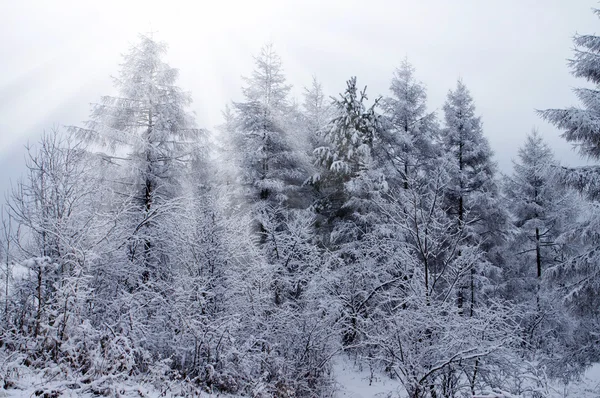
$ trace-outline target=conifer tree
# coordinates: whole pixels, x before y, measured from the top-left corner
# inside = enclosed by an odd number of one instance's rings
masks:
[[[442,148],[449,160],[448,164],[450,177],[446,195],[447,212],[456,220],[456,229],[464,235],[463,246],[479,247],[487,253],[487,264],[493,264],[493,247],[501,243],[505,218],[505,214],[498,202],[498,189],[494,180],[495,168],[489,143],[483,135],[481,119],[475,115],[475,108],[471,94],[463,82],[459,80],[455,90],[449,92],[444,108],[445,126],[442,132]],[[481,264],[471,268],[469,278],[460,284],[457,299],[458,307],[462,308],[466,299],[470,304],[468,313],[472,315],[475,307],[477,286],[477,274],[481,275],[486,267]]]
[[[549,109],[540,111],[541,117],[550,122],[563,131],[562,136],[568,142],[572,142],[582,155],[594,159],[600,159],[600,133],[597,126],[600,119],[600,94],[597,89],[579,87],[574,89],[576,95],[582,103],[583,108],[571,107],[564,109]],[[600,85],[600,63],[598,59],[600,52],[600,36],[592,35],[576,35],[573,40],[575,46],[573,58],[569,60],[569,66],[574,77],[583,78],[595,86]],[[600,17],[600,9],[595,9],[594,13]]]
[[[117,155],[126,154],[113,159],[132,171],[125,174],[123,183],[126,187],[122,194],[133,200],[131,237],[128,246],[130,259],[142,266],[140,276],[142,280],[164,273],[165,261],[169,254],[160,246],[167,238],[160,229],[160,219],[166,212],[158,208],[181,195],[180,186],[182,174],[186,174],[187,164],[202,131],[196,128],[193,116],[187,109],[191,102],[191,95],[175,85],[179,72],[165,63],[162,58],[167,49],[166,44],[158,42],[147,36],[140,35],[139,42],[131,48],[125,56],[118,76],[113,80],[119,96],[103,96],[101,103],[92,105],[91,120],[85,123],[85,128],[72,128],[78,135],[87,141],[99,144]]]
[[[514,172],[512,176],[506,176],[504,183],[504,190],[518,235],[515,240],[523,245],[523,249],[518,251],[526,258],[531,259],[527,274],[541,280],[544,270],[559,261],[561,257],[557,241],[560,235],[566,230],[566,226],[573,217],[575,198],[558,184],[557,175],[558,166],[551,150],[536,130],[527,136],[525,144],[518,151],[519,160],[514,162]]]
[[[319,192],[320,197],[316,204],[317,213],[323,217],[325,230],[331,232],[334,227],[340,227],[325,241],[340,239],[340,242],[348,238],[347,233],[354,234],[342,225],[360,211],[361,206],[369,205],[363,201],[374,190],[385,185],[385,181],[375,166],[373,155],[373,148],[379,138],[381,127],[380,117],[375,111],[378,100],[369,108],[364,104],[367,98],[365,89],[359,93],[356,83],[356,78],[352,77],[347,83],[347,89],[340,99],[334,99],[333,105],[335,116],[326,127],[323,140],[327,144],[314,150],[319,171],[309,180]]]
[[[399,174],[400,181],[393,182],[388,178],[389,187],[400,184],[406,189],[411,174],[421,171],[431,160],[436,158],[436,152],[435,140],[437,132],[437,125],[434,113],[428,113],[426,107],[427,96],[424,84],[416,80],[414,67],[405,58],[400,67],[396,69],[390,85],[391,97],[386,98],[382,101],[387,128],[383,130],[382,154],[384,162],[390,162],[388,175]]]
[[[549,369],[561,368],[555,359],[555,352],[563,350],[567,341],[568,327],[561,300],[557,299],[556,290],[553,283],[545,272],[551,271],[564,260],[568,252],[565,243],[566,233],[571,229],[571,221],[577,218],[578,201],[574,194],[560,183],[558,178],[559,170],[558,165],[551,150],[536,130],[527,136],[525,143],[518,151],[518,160],[514,161],[514,173],[504,178],[503,190],[511,217],[513,232],[506,246],[511,248],[506,254],[508,265],[504,271],[504,284],[507,297],[516,304],[523,304],[527,310],[523,314],[520,322],[523,327],[523,339],[526,355],[549,365]],[[551,329],[555,333],[547,333]]]
[[[597,248],[600,241],[597,230],[600,223],[597,209],[600,198],[600,168],[596,165],[582,167],[561,169],[561,178],[564,183],[581,191],[591,201],[586,206],[585,217],[574,224],[567,241],[573,250],[562,263],[549,270],[550,277],[562,287],[561,292],[567,303],[571,305],[571,314],[576,316],[579,323],[573,334],[576,338],[568,352],[573,368],[580,370],[580,366],[600,358],[598,339],[593,337],[590,331],[598,329],[598,308],[600,308],[600,273],[598,269],[600,258]],[[600,84],[600,36],[591,34],[577,35],[573,39],[575,47],[573,58],[568,61],[572,76],[585,79],[593,88],[581,87],[575,88],[574,92],[581,102],[581,106],[561,109],[547,109],[539,112],[542,118],[548,121],[563,131],[562,136],[566,141],[572,143],[582,156],[595,161],[600,160],[600,92],[598,88]],[[600,9],[594,9],[595,15],[600,16]]]
[[[184,184],[190,171],[190,163],[199,150],[201,138],[205,132],[196,128],[193,115],[188,109],[192,96],[175,85],[179,72],[163,61],[166,45],[141,34],[138,42],[125,55],[118,76],[113,79],[119,95],[102,97],[101,103],[92,105],[91,120],[85,123],[85,128],[71,127],[73,131],[86,141],[108,150],[109,154],[97,154],[106,166],[101,171],[99,181],[106,191],[102,216],[109,227],[103,242],[102,251],[97,254],[92,283],[96,297],[96,311],[91,321],[112,344],[112,352],[126,351],[130,353],[123,365],[134,369],[145,369],[152,364],[174,355],[174,347],[169,344],[178,332],[174,300],[177,295],[173,283],[186,265],[178,260],[180,236],[185,218]]]
[[[332,110],[330,105],[326,98],[322,88],[322,84],[313,75],[313,79],[310,88],[305,88],[304,91],[303,112],[306,123],[306,127],[314,148],[322,146],[319,138],[324,129],[330,121]]]
[[[291,86],[286,83],[281,60],[275,51],[271,43],[263,47],[259,56],[255,57],[255,68],[250,77],[244,79],[247,85],[243,88],[244,102],[234,103],[235,120],[234,131],[237,150],[238,164],[242,174],[241,179],[247,190],[246,194],[251,203],[265,202],[272,205],[285,203],[293,189],[301,184],[303,177],[293,139],[289,131],[291,106],[288,96]]]

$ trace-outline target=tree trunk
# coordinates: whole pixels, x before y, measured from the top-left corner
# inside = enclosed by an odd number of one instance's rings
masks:
[[[542,273],[541,249],[539,227],[538,229],[537,226],[535,231],[536,235],[536,262],[537,276],[538,280],[541,279]]]
[[[42,275],[43,269],[42,264],[39,264],[37,279],[37,283],[36,294],[38,302],[38,305],[36,317],[36,322],[34,334],[34,337],[37,337],[39,335],[41,319],[42,309]]]

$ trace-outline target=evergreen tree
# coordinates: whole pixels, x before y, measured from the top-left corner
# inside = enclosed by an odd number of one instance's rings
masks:
[[[565,109],[549,109],[541,111],[540,115],[563,131],[562,136],[569,142],[573,143],[582,155],[594,159],[600,159],[600,133],[597,127],[600,116],[600,92],[595,89],[579,87],[573,90],[582,103],[583,108],[570,107]],[[596,86],[600,85],[600,63],[598,59],[600,52],[600,36],[592,35],[576,35],[573,40],[575,46],[573,58],[568,61],[573,76],[584,79]],[[594,13],[600,17],[600,9],[595,9]]]
[[[314,148],[320,147],[322,143],[319,139],[323,130],[327,125],[331,119],[332,108],[326,99],[320,82],[313,76],[311,87],[304,89],[304,93],[303,112],[306,123],[306,127],[310,136]]]
[[[563,182],[583,192],[592,201],[585,206],[584,216],[574,224],[566,241],[572,252],[560,263],[548,270],[551,278],[557,283],[566,302],[570,304],[571,312],[578,319],[578,325],[571,333],[574,338],[566,354],[576,374],[582,367],[600,358],[598,337],[589,331],[597,330],[600,324],[600,293],[600,274],[598,267],[600,260],[597,248],[600,241],[598,230],[600,223],[598,216],[600,177],[600,168],[596,165],[578,168],[561,168],[561,178]],[[575,88],[574,92],[581,102],[582,106],[563,109],[548,109],[539,112],[542,117],[563,131],[562,136],[568,142],[573,143],[582,156],[595,160],[600,159],[600,131],[598,127],[600,119],[600,62],[598,58],[600,51],[600,35],[576,35],[573,40],[575,46],[573,58],[568,61],[572,76],[586,79],[594,88]],[[594,9],[595,15],[600,16],[600,9]]]
[[[389,162],[387,176],[399,174],[400,180],[392,182],[388,177],[388,183],[390,187],[401,184],[404,188],[408,188],[409,175],[423,170],[425,166],[437,157],[435,142],[437,131],[437,125],[434,113],[428,113],[426,107],[427,96],[424,84],[416,80],[414,75],[415,71],[414,67],[405,59],[399,68],[395,70],[390,87],[392,96],[384,99],[382,105],[385,112],[387,127],[384,131],[381,155],[385,157],[384,162]]]
[[[165,44],[156,41],[149,37],[141,35],[138,44],[132,47],[125,56],[118,77],[113,79],[119,93],[118,97],[104,96],[100,104],[93,104],[90,122],[86,122],[86,128],[71,128],[81,137],[90,142],[99,144],[118,154],[125,152],[125,158],[118,158],[131,172],[126,174],[124,183],[127,187],[123,194],[139,204],[133,208],[131,237],[128,246],[131,261],[141,264],[141,280],[148,280],[152,273],[155,277],[165,272],[165,259],[170,255],[160,246],[167,238],[160,230],[160,219],[166,212],[158,209],[181,194],[180,190],[181,176],[186,173],[186,165],[202,132],[195,128],[194,116],[185,109],[191,104],[191,95],[175,85],[179,72],[165,63],[161,59],[167,48]]]
[[[147,36],[140,36],[139,42],[126,53],[118,77],[113,80],[119,96],[104,96],[100,104],[92,105],[91,120],[82,128],[70,128],[86,141],[108,148],[111,154],[99,154],[105,166],[98,183],[107,190],[104,200],[103,217],[109,228],[103,242],[103,250],[97,254],[92,282],[96,295],[96,310],[92,322],[113,345],[111,349],[114,353],[124,350],[131,353],[122,365],[130,369],[145,370],[152,364],[174,355],[175,347],[170,344],[178,330],[176,313],[163,308],[174,309],[175,281],[185,265],[178,261],[181,224],[185,222],[184,184],[190,171],[190,163],[198,151],[203,131],[196,128],[193,116],[188,110],[191,100],[190,94],[175,86],[179,72],[165,63],[162,59],[167,47]]]
[[[498,189],[494,180],[495,166],[492,160],[492,153],[487,140],[484,136],[480,118],[476,116],[472,97],[463,82],[459,80],[455,90],[449,92],[444,108],[445,126],[442,132],[442,149],[449,158],[448,164],[450,177],[445,198],[448,212],[456,221],[456,228],[464,236],[463,247],[475,246],[487,253],[487,264],[492,265],[495,261],[493,248],[503,241],[503,227],[505,223],[505,214],[498,201]],[[490,271],[481,264],[470,269],[470,277],[460,284],[457,301],[460,309],[466,299],[469,303],[469,314],[473,314],[476,299],[477,283],[477,276]],[[459,248],[459,253],[464,250]]]
[[[525,274],[541,280],[544,269],[553,265],[561,260],[560,248],[557,242],[558,238],[566,229],[569,222],[575,218],[574,209],[575,198],[557,184],[556,172],[558,167],[551,150],[535,129],[526,139],[524,146],[519,149],[519,160],[514,162],[514,172],[512,176],[506,176],[504,184],[504,190],[517,232],[514,242],[521,242],[523,248],[518,252],[531,261]]]
[[[379,137],[381,126],[379,115],[375,111],[378,100],[368,109],[364,103],[367,99],[366,89],[359,93],[356,84],[356,78],[352,77],[347,83],[347,88],[344,94],[333,101],[335,116],[330,122],[323,135],[326,145],[315,149],[316,160],[319,170],[309,181],[317,188],[320,197],[316,204],[316,212],[321,215],[325,230],[325,242],[344,241],[357,231],[351,231],[343,224],[362,211],[361,207],[368,206],[365,201],[371,192],[386,185],[384,179],[375,166],[373,158],[373,148]]]
[[[273,46],[270,44],[263,47],[259,56],[255,57],[255,68],[251,76],[244,79],[247,85],[243,88],[244,102],[234,103],[235,119],[234,131],[237,150],[238,164],[242,174],[241,181],[246,189],[245,193],[251,203],[258,203],[262,201],[270,205],[283,204],[287,201],[292,191],[302,183],[303,175],[294,143],[294,139],[289,132],[291,107],[288,97],[291,86],[287,85],[280,58],[274,51]]]
[[[527,136],[525,143],[519,150],[518,161],[514,161],[514,175],[505,177],[503,187],[514,229],[507,244],[510,249],[506,254],[510,266],[506,267],[504,277],[507,297],[515,303],[524,305],[526,309],[520,322],[523,327],[523,340],[527,356],[548,365],[548,369],[555,374],[557,369],[564,368],[556,359],[556,353],[563,351],[569,339],[568,319],[564,314],[564,309],[557,297],[552,278],[544,278],[547,271],[559,266],[569,251],[565,246],[565,233],[570,230],[572,221],[577,218],[578,199],[558,181],[558,165],[551,150],[536,130]]]

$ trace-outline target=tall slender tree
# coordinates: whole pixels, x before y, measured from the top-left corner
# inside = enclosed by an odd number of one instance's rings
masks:
[[[579,325],[572,335],[577,336],[568,353],[574,369],[580,370],[582,365],[598,360],[600,354],[598,338],[589,331],[597,330],[600,324],[600,293],[600,273],[598,269],[600,258],[597,248],[600,241],[597,231],[600,224],[597,211],[600,198],[600,167],[596,165],[576,168],[563,168],[561,173],[563,182],[583,192],[591,202],[587,205],[586,216],[572,229],[569,247],[575,249],[563,262],[549,270],[549,274],[562,288],[563,297],[570,304],[571,314],[576,315]],[[562,130],[562,137],[568,142],[572,143],[582,156],[597,162],[600,158],[600,90],[600,36],[591,34],[575,35],[573,41],[575,46],[573,58],[568,61],[572,76],[584,79],[594,87],[577,87],[573,90],[581,103],[581,107],[570,107],[562,109],[548,109],[539,111],[540,116]],[[592,11],[600,18],[600,8]]]
[[[471,94],[463,82],[459,79],[455,90],[449,92],[444,108],[445,126],[442,132],[442,148],[450,160],[449,165],[450,181],[447,188],[446,201],[448,212],[456,221],[456,228],[465,236],[463,246],[478,246],[488,253],[488,264],[492,264],[492,248],[501,241],[506,216],[498,202],[498,188],[494,180],[495,168],[489,143],[483,135],[481,119],[475,115],[475,108]],[[469,278],[460,285],[457,301],[460,308],[467,299],[469,304],[468,313],[472,315],[475,307],[477,285],[477,276],[485,271],[482,265],[471,268]]]
[[[415,79],[415,68],[405,59],[395,71],[390,86],[391,96],[386,98],[382,102],[387,128],[383,130],[383,147],[380,156],[384,156],[386,161],[390,163],[387,175],[399,175],[400,181],[393,182],[388,176],[388,183],[391,187],[400,183],[407,190],[411,174],[422,172],[424,167],[433,159],[437,158],[435,140],[438,129],[435,114],[427,111],[426,104],[427,96],[424,84]]]
[[[151,363],[174,355],[174,348],[169,343],[177,333],[177,317],[174,312],[163,309],[174,309],[175,288],[174,281],[184,265],[177,260],[179,232],[186,229],[178,226],[185,221],[184,183],[204,132],[196,128],[193,114],[188,110],[192,97],[176,85],[178,71],[162,60],[168,46],[148,36],[140,35],[139,40],[125,55],[118,75],[113,79],[118,95],[102,97],[101,102],[92,105],[91,118],[83,128],[71,127],[72,131],[88,142],[108,150],[108,154],[98,154],[110,172],[101,177],[102,185],[106,191],[105,222],[112,225],[110,237],[105,239],[102,253],[98,253],[92,281],[97,297],[97,310],[93,322],[111,343],[113,352],[124,350],[131,353],[122,366],[134,369],[146,369]]]
[[[306,127],[315,147],[320,147],[318,138],[331,119],[331,107],[323,91],[322,85],[314,75],[312,81],[310,88],[304,88],[304,92],[303,111],[306,122]]]
[[[262,201],[272,204],[284,204],[294,187],[301,185],[303,175],[300,166],[294,143],[289,131],[291,106],[288,97],[291,86],[286,83],[281,60],[275,51],[271,43],[263,47],[259,56],[255,57],[255,68],[251,76],[244,79],[247,85],[242,89],[246,101],[233,104],[235,113],[235,122],[234,131],[242,182],[246,189],[249,200],[254,203]]]
[[[536,129],[527,137],[524,145],[518,151],[518,161],[514,161],[514,174],[504,178],[504,192],[508,201],[508,206],[513,218],[514,224],[518,230],[517,242],[521,242],[523,249],[518,252],[531,261],[528,274],[541,280],[544,269],[553,265],[561,260],[560,249],[558,242],[559,236],[566,231],[569,220],[573,220],[576,200],[572,195],[558,184],[557,173],[559,169],[552,152]]]
[[[92,106],[91,120],[85,123],[85,128],[74,127],[70,128],[88,142],[93,142],[109,149],[115,162],[121,163],[131,172],[124,173],[122,194],[136,203],[132,209],[132,228],[128,246],[130,259],[141,264],[141,279],[146,280],[153,274],[158,275],[164,271],[164,261],[169,254],[160,247],[165,238],[158,230],[160,225],[159,219],[166,213],[159,208],[180,195],[181,175],[187,171],[186,165],[203,130],[196,129],[193,115],[187,109],[191,102],[191,95],[175,85],[179,72],[161,60],[168,47],[164,44],[148,36],[140,35],[139,40],[124,57],[118,77],[113,80],[119,96],[104,96],[101,102]]]

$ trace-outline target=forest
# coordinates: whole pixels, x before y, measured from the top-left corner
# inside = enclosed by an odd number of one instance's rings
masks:
[[[243,101],[223,104],[223,124],[211,132],[190,111],[192,94],[177,85],[178,70],[164,62],[167,45],[149,34],[140,36],[115,67],[114,94],[93,99],[87,123],[50,129],[27,151],[25,175],[8,190],[0,221],[0,391],[17,391],[26,371],[65,381],[73,393],[121,397],[117,383],[125,381],[150,383],[164,396],[203,396],[209,394],[256,397],[333,397],[337,387],[332,364],[342,356],[359,368],[396,380],[402,387],[395,396],[415,398],[470,397],[474,396],[539,398],[558,396],[551,383],[575,383],[600,357],[600,166],[563,167],[537,129],[524,136],[511,174],[500,174],[470,90],[461,78],[450,88],[440,112],[429,111],[426,87],[407,58],[395,68],[386,96],[369,98],[366,85],[355,76],[339,76],[346,89],[341,93],[325,93],[316,77],[301,98],[292,98],[283,61],[268,43],[254,56],[254,70],[244,72]],[[600,35],[575,35],[570,73],[592,87],[574,88],[580,107],[538,110],[539,117],[560,129],[566,145],[574,145],[584,159],[600,160]],[[58,397],[62,392],[39,389],[37,396]]]

